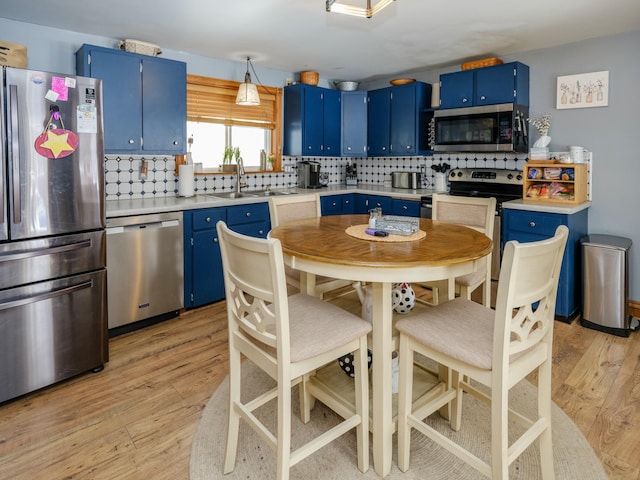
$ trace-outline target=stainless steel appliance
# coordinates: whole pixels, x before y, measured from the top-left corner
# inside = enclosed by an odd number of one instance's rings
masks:
[[[303,188],[321,188],[320,173],[321,165],[319,162],[311,161],[302,161],[297,164],[298,183],[298,187]]]
[[[452,169],[449,174],[450,195],[475,196],[488,198],[489,197],[496,197],[496,218],[494,222],[492,262],[492,280],[498,281],[502,248],[502,202],[522,198],[523,180],[522,171],[501,169],[483,168],[476,169],[470,168]],[[421,201],[421,216],[425,218],[431,218],[431,196],[422,196]]]
[[[472,107],[435,110],[434,115],[433,150],[438,151],[467,152],[493,152],[497,151],[516,152],[528,152],[528,125],[526,121],[530,107],[510,103]]]
[[[402,171],[398,171],[396,172],[392,172],[392,188],[415,189],[420,188],[422,180],[420,179],[422,178],[421,173],[416,172]]]
[[[0,403],[92,369],[99,370],[108,359],[106,284],[106,264],[103,148],[102,93],[100,80],[11,68],[0,70],[0,246]]]
[[[184,305],[183,228],[183,212],[173,212],[107,219],[107,263],[109,267],[108,286],[108,328],[111,336],[127,331],[126,326],[147,319],[164,319],[176,316]]]

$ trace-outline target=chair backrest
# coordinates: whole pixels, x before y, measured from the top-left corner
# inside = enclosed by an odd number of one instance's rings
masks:
[[[511,241],[505,245],[498,288],[496,304],[494,339],[494,367],[497,360],[504,366],[508,364],[509,356],[529,350],[542,342],[547,344],[545,355],[551,356],[551,349],[556,300],[561,266],[568,235],[568,228],[562,224],[556,230],[555,235],[551,238],[535,242],[523,243]]]
[[[269,198],[269,208],[272,227],[274,227],[297,220],[319,217],[321,216],[321,206],[319,194],[303,194],[281,195],[273,196]]]
[[[496,199],[493,197],[488,198],[448,195],[435,193],[432,198],[432,219],[445,222],[466,226],[477,230],[485,234],[491,238],[493,234],[496,206]]]
[[[263,358],[268,358],[275,365],[278,358],[288,364],[290,348],[289,337],[287,292],[281,244],[279,240],[250,237],[231,231],[224,222],[219,221],[217,227],[222,259],[229,327],[229,335],[246,340],[245,345]],[[260,348],[262,343],[275,351]],[[251,357],[251,352],[243,351]]]

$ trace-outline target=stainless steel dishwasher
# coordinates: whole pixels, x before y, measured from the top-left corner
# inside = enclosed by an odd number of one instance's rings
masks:
[[[107,285],[108,307],[108,328],[112,329],[159,316],[175,316],[183,306],[184,278],[183,253],[183,220],[182,212],[167,213],[111,218],[107,220]]]

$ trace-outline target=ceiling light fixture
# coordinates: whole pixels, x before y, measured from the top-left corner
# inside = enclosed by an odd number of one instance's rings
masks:
[[[366,0],[366,7],[359,7],[343,3],[339,3],[335,0],[326,0],[326,11],[362,17],[371,18],[376,13],[380,11],[395,1],[396,0],[379,0],[372,8],[371,4],[371,0]]]
[[[236,99],[236,104],[246,106],[255,106],[260,105],[260,99],[256,85],[251,82],[251,77],[249,71],[249,67],[253,68],[250,61],[250,57],[248,55],[246,59],[247,63],[247,68],[244,81],[239,87]]]

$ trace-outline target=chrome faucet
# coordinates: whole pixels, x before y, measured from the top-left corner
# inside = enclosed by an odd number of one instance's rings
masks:
[[[245,173],[245,169],[244,167],[242,158],[238,157],[236,160],[236,172],[237,176],[236,187],[236,193],[240,193],[242,188],[246,186],[246,180],[244,177]]]

